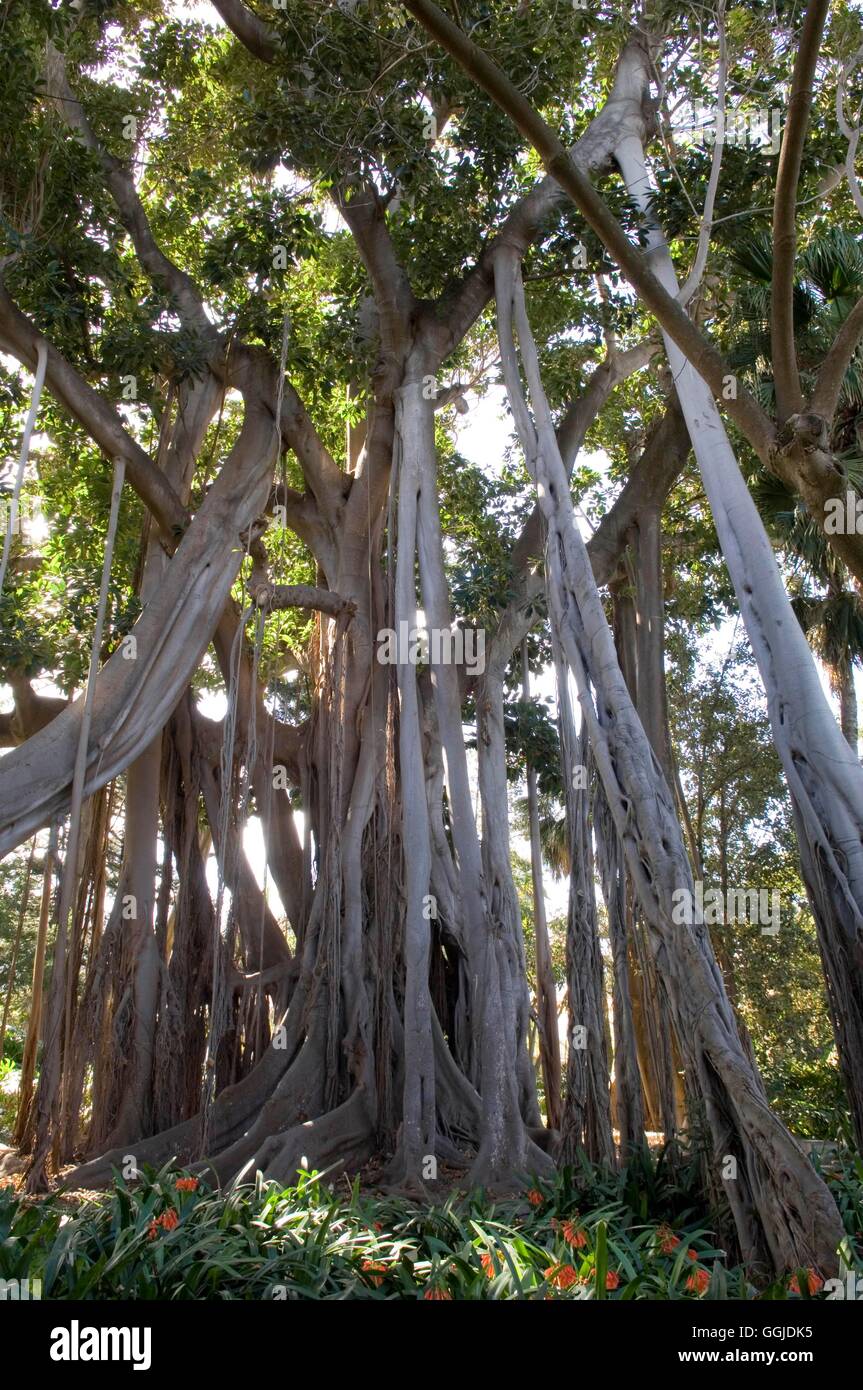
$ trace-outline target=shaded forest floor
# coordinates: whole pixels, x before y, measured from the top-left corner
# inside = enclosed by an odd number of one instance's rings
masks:
[[[0,1179],[0,1279],[41,1279],[43,1299],[415,1299],[788,1299],[826,1296],[818,1270],[792,1272],[769,1286],[756,1287],[728,1253],[699,1193],[696,1163],[683,1160],[673,1169],[664,1158],[646,1153],[618,1173],[584,1164],[502,1200],[442,1187],[428,1206],[380,1190],[381,1172],[371,1167],[353,1181],[306,1176],[291,1189],[261,1182],[227,1193],[212,1190],[205,1181],[170,1167],[128,1186],[120,1180],[107,1194],[63,1193],[35,1200],[23,1197],[18,1175]],[[848,1236],[848,1263],[863,1273],[863,1159],[843,1151],[832,1156],[824,1171],[842,1212]]]

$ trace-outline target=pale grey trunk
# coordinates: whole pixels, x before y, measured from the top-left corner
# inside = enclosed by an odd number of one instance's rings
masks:
[[[737,463],[711,392],[668,335],[664,335],[667,355],[741,613],[765,689],[774,741],[786,776],[794,810],[803,874],[817,924],[839,1056],[855,1119],[858,1141],[863,1145],[863,770],[843,737],[821,687],[810,649],[790,606],[770,541]],[[643,104],[648,77],[641,51],[633,47],[628,71],[630,119],[614,151],[628,192],[646,217],[651,267],[668,292],[677,294],[677,278],[663,233],[651,216],[651,190],[642,149]]]
[[[551,619],[576,682],[596,764],[651,936],[654,953],[674,1006],[676,1023],[687,1065],[703,1098],[714,1149],[709,1176],[730,1202],[744,1258],[753,1266],[769,1263],[778,1270],[804,1264],[834,1270],[843,1227],[831,1195],[795,1141],[768,1108],[761,1081],[741,1045],[732,1010],[699,913],[679,922],[673,906],[681,889],[695,905],[692,875],[668,787],[641,725],[619,669],[612,636],[578,527],[540,378],[537,357],[525,311],[517,258],[503,250],[495,260],[499,335],[507,391],[548,529],[546,577]],[[535,429],[524,399],[513,341],[513,311],[537,421]]]
[[[428,899],[431,870],[431,843],[423,764],[416,673],[416,667],[400,653],[397,668],[399,699],[399,760],[402,803],[402,843],[405,879],[405,912],[404,1085],[401,1139],[397,1159],[406,1180],[418,1186],[429,1173],[423,1171],[424,1159],[435,1154],[435,1083],[431,1001],[428,984],[431,925]],[[398,490],[398,528],[395,588],[395,631],[405,622],[410,630],[416,629],[418,604],[414,577],[422,462],[427,458],[427,432],[432,423],[431,409],[422,397],[419,382],[405,385],[397,397],[396,452],[393,477]]]

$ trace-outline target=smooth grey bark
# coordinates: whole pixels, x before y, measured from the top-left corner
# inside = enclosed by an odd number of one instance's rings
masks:
[[[666,350],[723,552],[765,691],[774,742],[786,777],[793,807],[804,880],[817,926],[840,1065],[849,1094],[858,1142],[863,1144],[863,770],[842,735],[822,690],[809,646],[793,614],[770,541],[739,468],[711,392],[670,336],[664,333]],[[651,212],[651,188],[641,144],[648,77],[644,52],[634,46],[628,66],[617,78],[627,89],[631,115],[614,152],[628,192],[642,212],[647,228],[648,254],[655,276],[670,293],[677,294],[677,279],[666,241]]]
[[[709,1174],[731,1207],[742,1252],[748,1264],[784,1269],[803,1264],[833,1270],[843,1227],[833,1199],[800,1148],[768,1106],[760,1078],[744,1050],[702,920],[676,922],[672,907],[678,889],[694,894],[691,870],[667,784],[639,721],[616,658],[614,643],[575,519],[567,481],[542,387],[535,348],[526,314],[517,257],[504,251],[497,258],[497,302],[500,344],[507,391],[526,459],[547,524],[547,586],[551,619],[575,680],[596,764],[646,922],[661,975],[666,982],[691,1082],[703,1099],[713,1150]],[[515,326],[537,421],[532,420],[525,401],[513,337]],[[727,1180],[727,1157],[735,1158],[735,1178]]]
[[[126,644],[113,653],[98,675],[94,697],[84,793],[88,796],[119,774],[151,742],[170,716],[207,646],[242,560],[241,534],[261,512],[269,491],[272,468],[272,418],[256,404],[248,406],[240,435],[218,479],[204,501],[167,566],[164,579],[132,629],[135,647]],[[68,806],[83,706],[80,700],[65,709],[42,730],[3,758],[3,777],[0,783],[0,854],[6,853]]]
[[[415,664],[401,660],[397,667],[399,698],[399,741],[405,895],[404,1087],[401,1138],[396,1162],[407,1180],[422,1189],[424,1160],[435,1155],[436,1116],[434,1058],[429,987],[431,839],[426,797]],[[395,484],[398,489],[398,528],[395,586],[396,631],[402,621],[416,628],[418,607],[414,573],[417,542],[419,498],[422,485],[421,468],[428,459],[428,433],[432,422],[431,403],[423,401],[421,381],[404,384],[397,396]]]

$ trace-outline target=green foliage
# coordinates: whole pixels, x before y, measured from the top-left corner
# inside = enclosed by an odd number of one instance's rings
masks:
[[[420,1208],[404,1199],[372,1195],[354,1186],[330,1189],[317,1174],[303,1173],[294,1188],[261,1182],[223,1194],[169,1166],[129,1187],[118,1178],[105,1198],[84,1203],[71,1215],[65,1198],[30,1200],[0,1188],[0,1278],[42,1279],[42,1295],[56,1300],[133,1299],[369,1299],[667,1299],[793,1297],[786,1280],[756,1291],[738,1267],[729,1267],[724,1251],[703,1219],[690,1169],[681,1177],[646,1154],[618,1173],[582,1164],[511,1198],[492,1202],[480,1193],[451,1196],[438,1206]],[[860,1224],[863,1166],[843,1168],[838,1191],[849,1228]]]
[[[6,1142],[12,1133],[17,1112],[17,1077],[15,1062],[10,1054],[0,1058],[0,1142]],[[16,1039],[7,1033],[6,1047],[10,1053],[15,1049]]]

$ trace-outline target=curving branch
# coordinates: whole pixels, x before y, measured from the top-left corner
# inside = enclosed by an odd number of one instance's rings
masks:
[[[809,405],[809,410],[829,424],[835,414],[844,378],[851,361],[863,335],[863,297],[861,295],[843,323],[820,368]]]
[[[269,64],[274,63],[282,50],[279,38],[275,31],[261,19],[240,0],[212,0],[214,7],[233,34],[257,59]]]
[[[219,476],[189,526],[166,569],[163,582],[149,600],[131,633],[136,643],[134,660],[118,648],[99,673],[94,699],[85,788],[88,796],[123,771],[150,743],[169,718],[207,646],[218,621],[230,622],[229,593],[244,557],[240,537],[262,512],[272,485],[272,422],[259,402],[250,395],[240,433]],[[5,756],[0,787],[0,855],[67,808],[83,702],[79,699],[25,744]]]
[[[813,83],[820,42],[829,6],[829,0],[810,0],[805,15],[795,62],[787,116],[780,152],[773,212],[773,256],[771,314],[771,350],[778,416],[781,424],[802,410],[803,400],[796,352],[793,312],[793,295],[796,259],[796,200],[805,140],[813,98]]]

